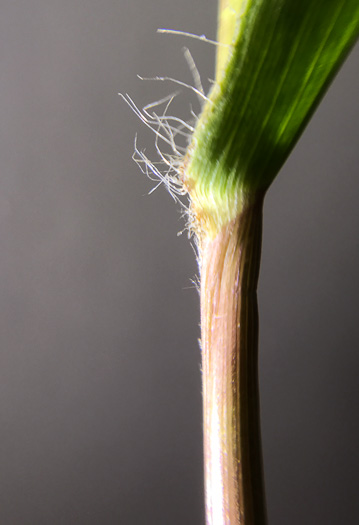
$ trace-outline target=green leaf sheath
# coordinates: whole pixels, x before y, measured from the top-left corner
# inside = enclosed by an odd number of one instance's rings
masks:
[[[236,31],[231,21],[231,33],[236,38],[226,61],[224,47],[218,64],[222,66],[226,63],[223,73],[217,73],[217,81],[197,125],[185,164],[185,180],[193,202],[194,211],[202,222],[201,227],[211,234],[216,232],[238,214],[247,195],[266,191],[286,159],[331,81],[359,35],[359,0],[254,0],[245,2],[227,0],[227,4],[238,4],[240,11],[236,14],[233,7],[226,5],[237,17],[238,23]]]

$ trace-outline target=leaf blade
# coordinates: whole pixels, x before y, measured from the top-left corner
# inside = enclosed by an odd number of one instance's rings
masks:
[[[195,207],[200,209],[202,214],[213,215],[213,222],[222,224],[233,218],[238,211],[244,194],[267,190],[294,146],[334,76],[358,37],[359,31],[359,2],[355,0],[302,0],[298,3],[291,0],[249,0],[246,5],[242,2],[240,27],[231,58],[227,62],[222,76],[210,95],[211,103],[205,108],[194,135],[194,146],[190,148],[187,175],[194,194]]]

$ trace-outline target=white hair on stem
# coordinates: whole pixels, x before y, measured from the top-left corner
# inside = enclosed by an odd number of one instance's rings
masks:
[[[178,197],[178,195],[182,195],[183,189],[179,184],[179,180],[173,177],[170,172],[172,168],[170,168],[164,173],[161,172],[153,162],[148,159],[143,150],[142,151],[137,148],[137,145],[135,141],[133,159],[139,166],[142,172],[146,174],[149,179],[157,183],[155,187],[150,190],[149,194],[153,193],[161,184],[164,184],[169,193],[174,200],[179,203],[184,207],[186,206],[182,202]],[[141,166],[144,165],[144,168]]]
[[[152,103],[145,105],[141,111],[128,94],[125,95],[119,94],[126,102],[132,110],[140,119],[155,135],[155,148],[160,160],[156,162],[149,159],[146,155],[144,150],[140,150],[137,145],[137,135],[135,136],[134,145],[134,153],[132,157],[143,173],[152,181],[156,183],[149,193],[152,194],[162,183],[166,188],[170,195],[185,211],[184,215],[188,215],[188,210],[186,206],[179,197],[184,196],[187,192],[183,185],[180,169],[186,149],[180,146],[175,143],[175,136],[179,134],[189,139],[194,128],[178,117],[171,117],[166,114],[171,103],[176,94],[172,94]],[[159,141],[162,141],[169,146],[174,154],[165,153],[161,150]],[[149,112],[150,109],[160,106],[162,104],[166,104],[162,115],[158,115],[154,112]],[[169,120],[178,123],[178,127],[169,124]]]
[[[172,101],[180,92],[181,91],[177,91],[157,101],[148,104],[143,107],[142,110],[145,114],[150,115],[147,111],[148,109],[156,107],[167,102],[168,102],[167,107],[166,105],[166,109]]]
[[[176,145],[172,139],[171,141],[172,136],[168,132],[167,126],[166,128],[164,124],[160,125],[167,135],[167,136],[163,135],[155,126],[159,127],[159,122],[150,118],[144,114],[137,106],[128,94],[122,95],[124,94],[118,93],[125,101],[145,125],[155,133],[155,135],[162,139],[164,142],[168,144],[177,155],[181,155],[180,149],[184,153],[187,149]]]
[[[226,47],[230,47],[230,45],[228,44],[221,43],[217,41],[209,39],[203,34],[204,35],[198,35],[191,33],[178,30],[175,30],[159,28],[156,32],[163,34],[169,34],[188,37],[197,40],[213,45],[217,46]]]
[[[188,48],[184,47],[183,49],[185,58],[192,74],[196,89],[201,93],[205,95],[201,80],[201,78],[197,67],[196,66],[195,62]]]
[[[180,167],[183,159],[183,155],[179,153],[178,148],[175,144],[172,127],[166,121],[166,112],[175,95],[171,95],[170,97],[166,97],[160,101],[147,105],[141,112],[129,97],[125,99],[133,110],[141,119],[155,134],[155,147],[161,161],[155,162],[151,161],[145,154],[145,150],[140,150],[137,146],[137,135],[135,136],[133,160],[138,164],[142,172],[146,174],[149,179],[157,183],[148,194],[153,193],[160,185],[164,184],[171,197],[185,209],[187,210],[186,205],[178,198],[187,193],[180,178]],[[157,107],[161,103],[167,103],[162,118],[158,117],[155,113],[151,114],[147,111],[149,107]],[[173,155],[163,153],[159,145],[159,140],[164,140],[165,143],[170,145],[175,154]],[[166,170],[161,170],[159,166],[165,166]],[[178,120],[181,125],[185,123],[179,119]],[[173,130],[178,131],[176,127]]]
[[[155,135],[154,147],[159,160],[155,161],[150,160],[146,154],[144,149],[140,149],[137,144],[137,134],[135,137],[133,159],[142,171],[151,181],[155,183],[149,194],[153,193],[159,186],[164,185],[171,197],[181,206],[182,216],[186,221],[186,227],[179,234],[187,230],[189,238],[195,230],[196,221],[193,212],[187,203],[183,202],[182,197],[189,194],[183,183],[184,167],[184,158],[192,137],[198,118],[190,103],[190,118],[188,122],[176,116],[168,114],[171,104],[180,91],[176,91],[156,101],[147,104],[140,109],[129,94],[118,93],[137,116]],[[205,94],[198,69],[189,50],[184,48],[184,55],[193,78],[193,86],[182,81],[166,76],[158,76],[150,78],[137,75],[139,79],[174,83],[191,91],[198,97],[201,105],[205,102],[211,102]],[[182,34],[206,42],[221,45],[213,41],[208,40],[204,35],[200,36],[169,30],[158,30],[164,33]]]
[[[156,81],[169,81],[175,83],[193,91],[202,99],[206,102],[210,102],[211,103],[210,99],[195,87],[179,80],[166,76],[162,77],[158,76],[154,77],[142,77],[139,75],[136,76],[141,80]]]

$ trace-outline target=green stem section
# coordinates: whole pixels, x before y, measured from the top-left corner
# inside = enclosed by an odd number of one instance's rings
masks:
[[[263,199],[261,195],[255,201],[245,204],[242,213],[221,230],[215,238],[204,237],[201,243],[201,310],[204,422],[204,452],[207,525],[263,525],[267,524],[263,478],[259,410],[258,369],[257,361],[258,347],[258,317],[256,292],[260,263]]]

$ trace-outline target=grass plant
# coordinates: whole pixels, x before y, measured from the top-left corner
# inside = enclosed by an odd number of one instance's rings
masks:
[[[145,171],[166,184],[173,196],[187,194],[189,198],[189,226],[196,239],[200,272],[202,370],[203,376],[204,459],[207,525],[263,525],[267,524],[260,432],[258,373],[258,318],[256,293],[260,262],[263,200],[267,191],[295,144],[325,92],[359,35],[359,0],[219,0],[216,82],[208,96],[203,93],[199,83],[194,89],[205,101],[202,113],[194,123],[183,123],[166,115],[172,97],[160,101],[166,107],[161,117],[148,106],[140,111],[128,96],[127,101],[145,124],[156,130],[156,150],[166,171],[161,170],[136,148],[136,157]],[[188,147],[184,150],[175,143],[180,134],[190,137]],[[171,153],[163,153],[158,145],[161,140],[171,148]]]

